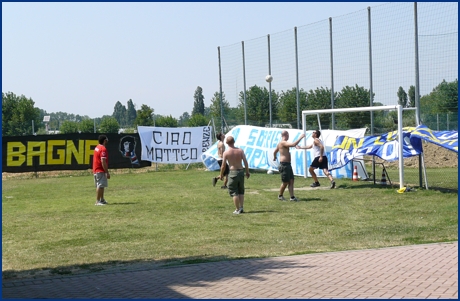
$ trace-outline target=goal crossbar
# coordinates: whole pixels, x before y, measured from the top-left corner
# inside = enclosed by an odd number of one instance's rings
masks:
[[[402,117],[402,113],[403,109],[401,105],[395,105],[391,106],[372,106],[366,107],[344,108],[331,109],[309,110],[302,110],[302,129],[305,134],[306,132],[306,116],[318,114],[318,123],[321,131],[321,127],[319,118],[319,114],[323,114],[355,112],[370,111],[388,111],[395,110],[397,111],[398,125],[398,131],[397,140],[399,145],[398,150],[399,175],[400,189],[404,187],[404,179],[403,144]],[[306,153],[303,155],[306,157]],[[306,162],[306,158],[305,158],[304,162]]]

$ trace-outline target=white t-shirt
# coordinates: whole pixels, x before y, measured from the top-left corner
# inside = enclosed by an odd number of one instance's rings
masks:
[[[321,156],[321,154],[320,150],[321,150],[320,146],[313,144],[313,148],[312,146],[314,155],[315,158]],[[322,141],[318,139],[321,144],[322,145],[323,145]]]

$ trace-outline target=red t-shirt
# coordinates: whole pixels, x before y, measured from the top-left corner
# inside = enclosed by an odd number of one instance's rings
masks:
[[[108,154],[107,150],[104,145],[100,144],[94,149],[93,162],[93,173],[104,172],[106,172],[105,171],[102,165],[102,158],[106,158],[106,162],[108,167]]]

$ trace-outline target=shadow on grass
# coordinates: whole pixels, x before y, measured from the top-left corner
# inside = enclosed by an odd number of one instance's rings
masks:
[[[260,259],[252,258],[236,259],[225,256],[207,257],[208,258],[192,257],[171,260],[147,261],[115,261],[75,266],[63,266],[51,269],[48,277],[31,277],[24,279],[19,276],[27,274],[32,275],[44,271],[40,269],[24,271],[11,271],[3,272],[3,285],[2,298],[36,299],[57,298],[120,298],[179,299],[192,298],[182,293],[176,287],[205,287],[206,283],[238,278],[263,281],[266,275],[276,273],[284,273],[281,269],[290,268],[306,269],[314,267],[302,262],[287,260],[280,261],[269,258]],[[22,279],[16,282],[10,283],[15,279]]]
[[[384,185],[376,183],[376,184],[365,182],[359,182],[356,184],[351,185],[347,184],[342,184],[337,186],[336,189],[370,189],[368,188],[377,189],[393,189],[397,190],[400,188],[399,184],[392,183],[394,184],[390,185],[391,184]],[[451,189],[443,187],[437,187],[433,186],[435,187],[429,187],[428,190],[438,191],[444,193],[458,193],[458,189]],[[406,185],[412,189],[415,188],[415,192],[418,190],[425,190],[425,188],[423,187],[418,187],[414,185]]]

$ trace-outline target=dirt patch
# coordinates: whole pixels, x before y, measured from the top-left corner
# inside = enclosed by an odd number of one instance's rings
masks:
[[[445,148],[432,143],[427,142],[423,142],[423,155],[424,159],[425,167],[430,168],[437,168],[458,167],[458,153],[449,150]],[[419,167],[419,157],[417,156],[404,159],[404,167]],[[394,167],[399,167],[399,161],[386,162],[376,156],[376,162],[385,162],[385,166]],[[372,157],[367,157],[365,159],[372,160]],[[366,162],[367,164],[371,164],[370,162]]]

